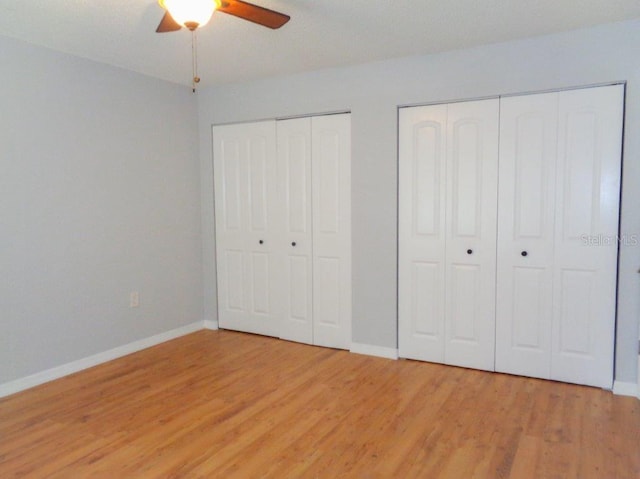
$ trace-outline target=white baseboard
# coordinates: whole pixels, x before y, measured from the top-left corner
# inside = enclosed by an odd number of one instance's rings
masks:
[[[640,394],[639,387],[637,383],[630,382],[614,381],[613,388],[613,393],[617,395],[630,396],[636,397],[640,398]]]
[[[28,376],[11,381],[0,385],[0,398],[7,396],[80,371],[130,354],[203,329],[212,330],[219,330],[218,321],[212,320],[203,320],[121,346],[78,360]],[[351,343],[350,353],[381,357],[395,360],[399,358],[398,349],[358,343]],[[613,388],[613,393],[617,395],[631,396],[640,398],[640,383],[614,381]]]
[[[211,330],[217,330],[219,329],[219,325],[218,321],[212,320],[205,320],[203,321],[204,329]]]
[[[374,356],[391,359],[398,359],[398,350],[395,348],[390,348],[358,343],[352,343],[351,345],[350,352],[360,354]]]
[[[162,343],[203,329],[204,325],[202,321],[191,323],[191,324],[146,338],[121,346],[78,360],[28,376],[2,384],[0,384],[0,398],[19,392],[100,364]]]

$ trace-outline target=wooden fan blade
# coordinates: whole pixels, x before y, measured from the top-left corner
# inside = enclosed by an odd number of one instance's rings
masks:
[[[289,16],[278,12],[255,5],[239,0],[223,0],[217,10],[252,22],[272,29],[278,29],[290,20]]]
[[[181,25],[176,22],[168,12],[166,12],[156,30],[156,32],[160,33],[176,31],[182,29]]]

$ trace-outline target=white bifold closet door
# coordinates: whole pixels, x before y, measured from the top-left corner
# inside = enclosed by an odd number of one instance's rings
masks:
[[[350,114],[340,114],[287,120],[214,127],[214,170],[216,194],[216,233],[218,266],[219,323],[224,328],[277,336],[285,339],[347,350],[351,343],[351,287]],[[257,256],[265,265],[256,281],[253,266]],[[260,214],[270,220],[255,227],[252,218]],[[257,308],[255,297],[269,299]],[[263,155],[257,146],[263,144],[269,155]],[[244,217],[230,224],[226,218]],[[257,167],[264,164],[267,172]]]
[[[281,210],[277,191],[276,138],[275,121],[248,124],[228,125],[214,128],[214,174],[219,316],[219,325],[224,328],[273,336],[279,336],[282,315],[280,250],[281,236]]]
[[[613,352],[615,321],[621,152],[624,86],[611,86],[501,99],[499,222],[496,369],[505,372],[610,388],[613,380]]]
[[[312,117],[312,162],[313,246],[313,344],[322,346],[349,349],[351,345],[351,323],[352,301],[351,272],[351,114],[337,114]]]
[[[283,321],[278,335],[284,339],[313,344],[313,283],[312,206],[312,166],[311,117],[277,121],[277,140],[279,203],[282,207],[284,215],[282,240],[284,265],[282,278],[283,296]]]
[[[497,177],[498,157],[498,99],[485,100],[400,109],[399,123],[399,354],[404,357],[488,370],[494,369]]]
[[[283,283],[284,287],[283,320],[280,338],[324,346],[346,349],[350,348],[351,332],[351,269],[350,150],[350,114],[341,114],[277,121],[279,186],[280,202],[284,216],[284,260]]]

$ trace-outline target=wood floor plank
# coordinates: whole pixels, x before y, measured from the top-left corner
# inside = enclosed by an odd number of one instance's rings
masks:
[[[344,478],[375,479],[394,478],[565,479],[640,479],[640,401],[598,389],[405,360],[393,361],[229,331],[201,331],[0,400],[0,477],[5,478],[226,478]]]

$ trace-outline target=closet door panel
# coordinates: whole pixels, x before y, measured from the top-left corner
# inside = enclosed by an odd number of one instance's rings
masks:
[[[476,347],[480,346],[480,340],[478,326],[482,312],[477,309],[479,301],[478,295],[480,291],[481,270],[478,265],[461,264],[452,264],[449,271],[450,275],[449,293],[450,305],[448,328],[450,342],[458,342],[472,345]]]
[[[241,147],[239,138],[221,138],[217,146],[219,160],[217,162],[218,168],[216,173],[219,180],[222,190],[218,196],[217,202],[222,218],[218,218],[223,224],[223,231],[228,234],[232,232],[241,232],[242,228],[242,211],[244,207],[242,200],[243,196],[243,191],[241,187],[241,180],[243,173],[240,158],[240,151]]]
[[[268,253],[254,252],[251,256],[252,286],[253,306],[253,313],[260,314],[267,314],[271,311],[270,302],[270,292],[273,285],[271,284],[269,267],[270,259]]]
[[[305,343],[312,344],[312,327],[311,306],[312,308],[311,283],[312,273],[311,268],[310,259],[303,256],[292,256],[288,258],[285,272],[288,297],[285,304],[285,323],[281,332],[281,338]]]
[[[550,378],[553,262],[555,197],[555,171],[556,167],[558,92],[505,98],[501,99],[500,124],[500,155],[498,229],[498,256],[496,322],[496,371],[543,378]]]
[[[219,319],[220,327],[268,335],[279,335],[280,307],[279,289],[281,268],[277,254],[272,246],[276,244],[279,229],[276,175],[275,122],[262,122],[251,124],[217,126],[213,128],[216,231],[216,245],[218,264],[218,285]]]
[[[448,105],[447,124],[447,202],[445,323],[445,362],[454,365],[490,370],[494,369],[496,249],[496,230],[499,100],[492,99],[470,102],[463,102]]]
[[[279,241],[278,250],[282,252],[284,265],[283,280],[284,284],[283,311],[283,323],[280,337],[284,339],[313,344],[313,315],[312,237],[311,158],[312,153],[311,136],[311,117],[277,121],[278,173],[280,202],[282,206],[283,224],[283,234]]]
[[[444,363],[445,299],[446,177],[446,144],[447,104],[421,107],[405,108],[399,111],[399,282],[398,292],[399,310],[399,356],[409,358]]]
[[[323,332],[322,333],[315,344],[320,344],[325,346],[346,348],[347,344],[331,344],[343,340],[339,336],[333,340],[333,336],[339,334],[342,327],[341,314],[340,307],[343,300],[340,289],[341,283],[341,262],[339,258],[318,256],[314,263],[315,296],[314,294],[315,312],[315,328]]]
[[[274,191],[268,182],[275,178],[274,172],[268,170],[269,167],[273,168],[274,163],[272,142],[267,138],[263,136],[258,136],[250,139],[247,143],[248,148],[247,155],[247,159],[249,183],[249,230],[254,233],[258,233],[266,231],[274,226],[271,222],[272,218],[269,217],[270,209],[275,209],[276,205],[271,203],[276,200],[273,196]]]
[[[442,280],[443,274],[441,266],[436,262],[412,261],[411,266],[411,290],[410,307],[411,317],[410,330],[412,335],[418,338],[428,338],[435,341],[442,338],[442,308],[439,307],[444,293]],[[442,342],[440,340],[439,349],[442,350]],[[424,353],[435,348],[429,348]]]
[[[313,257],[313,336],[314,344],[336,348],[349,349],[351,345],[351,183],[351,137],[350,114],[342,114],[316,117],[311,118],[312,145]]]
[[[222,284],[223,289],[220,295],[224,299],[223,303],[227,311],[230,311],[242,313],[246,311],[246,306],[247,302],[245,298],[246,294],[245,287],[246,282],[245,277],[245,265],[244,267],[245,253],[241,250],[236,250],[226,249],[222,263],[224,267],[223,273],[224,277]]]
[[[615,325],[615,309],[617,274],[618,226],[624,86],[614,86],[561,92],[559,102],[559,128],[556,205],[557,209],[555,250],[554,293],[557,299],[554,305],[551,377],[558,380],[610,388],[613,380],[613,348]]]

